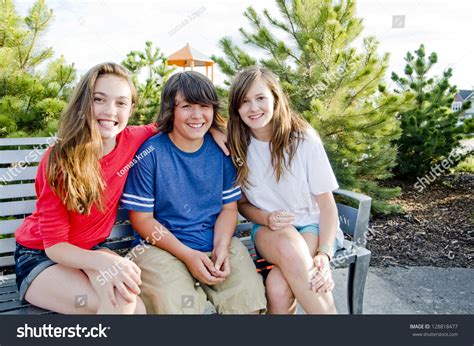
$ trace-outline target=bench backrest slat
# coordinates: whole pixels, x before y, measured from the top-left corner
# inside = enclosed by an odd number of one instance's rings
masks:
[[[115,242],[109,242],[105,244],[105,246],[112,250],[122,249],[126,249],[130,248],[134,240],[132,239],[128,240],[123,240]]]
[[[130,224],[124,224],[120,225],[115,225],[113,228],[109,237],[109,239],[117,238],[121,238],[133,235],[133,230]]]
[[[0,239],[0,253],[11,253],[15,251],[15,238],[7,238],[3,239]]]
[[[38,166],[26,166],[28,167],[5,168],[0,168],[0,182],[13,182],[27,180],[35,180],[38,168]]]
[[[128,214],[128,210],[126,209],[119,209],[117,210],[116,221],[128,221],[129,219]]]
[[[19,215],[30,214],[34,211],[36,204],[36,200],[23,200],[25,201],[4,202],[0,202],[0,217],[7,216],[14,216]]]
[[[24,164],[30,162],[40,162],[41,158],[45,151],[45,149],[41,149],[37,148],[38,149],[14,150],[2,150],[0,158],[0,164],[20,163]]]
[[[13,220],[0,220],[0,235],[6,235],[14,233],[16,229],[20,226],[24,219],[17,219]]]
[[[11,146],[42,145],[47,145],[53,142],[55,138],[51,137],[31,137],[29,138],[0,138],[0,147]]]
[[[14,257],[13,255],[9,255],[9,256],[0,257],[0,273],[2,272],[1,268],[14,266],[15,264]]]
[[[35,187],[34,183],[27,183],[29,184],[0,185],[0,199],[18,198],[31,197],[36,197]]]

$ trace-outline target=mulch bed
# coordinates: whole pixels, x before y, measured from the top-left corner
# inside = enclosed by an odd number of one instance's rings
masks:
[[[474,174],[460,174],[440,177],[420,192],[410,183],[399,181],[390,181],[389,186],[401,186],[402,194],[393,201],[404,208],[406,214],[374,217],[370,222],[368,247],[372,252],[371,266],[424,266],[473,268],[474,242]]]

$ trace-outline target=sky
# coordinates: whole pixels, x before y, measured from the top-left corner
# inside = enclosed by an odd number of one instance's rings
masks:
[[[200,0],[161,1],[143,0],[96,0],[92,1],[46,0],[47,5],[54,11],[55,19],[39,43],[44,46],[53,47],[56,57],[63,55],[68,63],[74,62],[80,75],[96,64],[106,61],[121,62],[131,50],[143,50],[147,41],[151,41],[168,56],[188,43],[206,55],[223,55],[218,45],[219,39],[228,35],[237,43],[242,43],[239,27],[251,28],[242,13],[251,5],[260,13],[265,7],[272,13],[278,13],[274,0],[224,0],[220,1]],[[439,75],[450,66],[454,71],[451,83],[457,85],[459,89],[474,89],[474,72],[472,35],[474,0],[357,0],[357,16],[364,19],[364,30],[355,44],[359,44],[365,36],[374,36],[380,41],[379,54],[390,53],[390,64],[387,81],[392,70],[403,75],[404,59],[407,51],[414,51],[423,42],[428,55],[433,51],[438,54],[438,62],[432,72]],[[19,15],[25,15],[34,0],[14,0]],[[215,83],[221,84],[225,77],[216,70]]]

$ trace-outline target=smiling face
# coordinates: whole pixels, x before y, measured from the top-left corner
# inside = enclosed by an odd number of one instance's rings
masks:
[[[238,110],[240,116],[242,120],[251,130],[253,135],[260,140],[268,141],[272,132],[272,121],[274,110],[274,98],[272,93],[264,81],[258,79],[253,82],[245,96]]]
[[[111,74],[101,75],[97,80],[94,87],[93,100],[93,113],[96,120],[103,140],[109,140],[113,139],[126,127],[132,111],[132,93],[129,84],[124,78]]]
[[[181,93],[177,92],[175,99],[175,104],[176,104],[174,112],[173,129],[170,133],[170,136],[175,144],[186,151],[190,150],[199,149],[203,141],[204,136],[210,128],[212,124],[214,110],[212,105],[193,104],[185,100]]]

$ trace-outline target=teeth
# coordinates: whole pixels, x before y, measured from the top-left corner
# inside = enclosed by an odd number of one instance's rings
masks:
[[[258,118],[262,116],[262,114],[258,114],[260,115],[249,116],[249,118],[253,120]]]
[[[187,125],[193,128],[199,128],[203,126],[205,124],[201,123],[199,124],[189,124]]]
[[[100,127],[111,128],[116,125],[116,122],[115,121],[107,120],[98,120],[98,123],[102,126]]]

